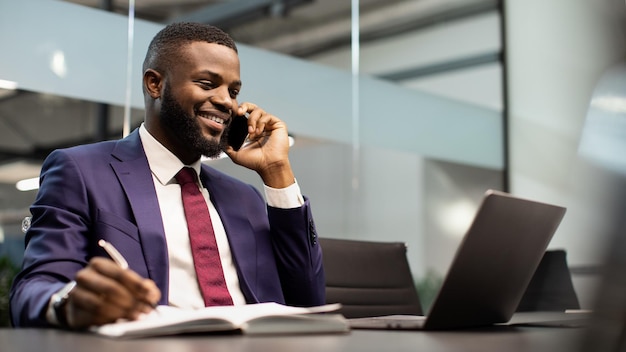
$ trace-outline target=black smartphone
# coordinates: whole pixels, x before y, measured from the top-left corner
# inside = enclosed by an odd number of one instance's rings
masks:
[[[239,116],[234,116],[228,128],[227,133],[227,142],[235,151],[239,150],[248,136],[248,132],[247,115],[237,115]]]

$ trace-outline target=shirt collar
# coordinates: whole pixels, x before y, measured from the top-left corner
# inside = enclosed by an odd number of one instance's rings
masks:
[[[199,176],[201,165],[201,160],[199,159],[190,165],[185,165],[171,152],[150,134],[142,123],[139,130],[140,138],[152,173],[161,184],[164,185],[171,183],[176,183],[174,177],[182,167],[187,166],[193,168]]]

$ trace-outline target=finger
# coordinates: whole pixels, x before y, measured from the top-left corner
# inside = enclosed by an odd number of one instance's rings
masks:
[[[113,322],[128,315],[125,309],[111,304],[101,295],[96,294],[91,291],[83,289],[78,286],[70,295],[68,299],[67,311],[67,320],[70,326],[77,328],[87,327],[91,325],[99,325]]]
[[[253,136],[261,133],[264,129],[267,122],[267,113],[256,105],[251,103],[243,103],[240,107],[240,114],[242,115],[248,113],[248,133]]]
[[[264,113],[265,112],[261,109],[257,108],[248,112],[248,129],[249,137],[253,138],[255,135],[259,133],[258,124],[258,122],[261,117]]]
[[[77,288],[80,288],[80,290],[88,292],[99,299],[96,303],[93,298],[89,299],[90,296],[83,294],[85,305],[99,306],[102,302],[103,297],[107,297],[107,300],[119,306],[124,309],[130,309],[136,299],[130,291],[116,279],[106,275],[96,269],[97,265],[90,264],[87,268],[78,272],[76,276]]]
[[[88,283],[97,283],[90,286],[85,286],[85,276],[89,276],[89,270],[84,270],[86,271],[77,277],[77,284],[76,288],[68,299],[68,322],[72,321],[71,327],[83,327],[94,324],[98,325],[113,322],[120,318],[132,320],[138,319],[140,315],[152,311],[154,305],[143,300],[138,299],[129,294],[123,295],[111,294],[111,290],[106,290],[94,291],[91,287],[102,285],[102,283],[92,277]],[[156,294],[152,298],[155,304],[160,297],[160,291],[156,289]],[[146,280],[147,287],[155,284],[150,280]],[[111,280],[106,277],[103,281]]]
[[[129,309],[136,305],[138,300],[151,306],[155,306],[161,295],[160,291],[156,285],[152,280],[142,278],[134,271],[121,268],[110,260],[103,258],[93,258],[86,269],[77,275],[76,281],[86,288],[98,293],[105,295],[107,299],[125,309]]]
[[[157,305],[161,298],[161,292],[154,281],[149,279],[143,279],[143,284],[146,291],[145,299],[141,299],[142,302],[146,302],[149,306],[149,310],[153,309]]]
[[[91,326],[113,323],[121,319],[128,320],[138,320],[143,314],[147,314],[150,310],[146,309],[145,310],[137,309],[130,311],[119,309],[119,307],[104,304],[97,306],[87,306],[68,303],[67,310],[68,323],[70,327],[77,328],[83,328]]]
[[[238,110],[238,115],[242,115],[246,113],[249,113],[258,108],[256,104],[251,103],[247,102],[243,102],[245,103],[240,104]]]
[[[270,132],[274,129],[273,127],[274,123],[279,120],[275,116],[265,112],[266,111],[260,111],[257,118],[253,120],[254,134],[258,136],[262,136],[266,132]]]
[[[123,286],[135,297],[139,298],[146,297],[156,286],[153,287],[147,284],[146,280],[135,272],[131,270],[126,270],[121,268],[110,260],[103,258],[93,258],[89,265],[99,273],[115,281]]]

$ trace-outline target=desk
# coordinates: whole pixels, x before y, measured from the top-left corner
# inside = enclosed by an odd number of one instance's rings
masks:
[[[333,335],[265,336],[222,335],[203,335],[149,338],[130,340],[116,340],[84,333],[69,332],[51,329],[0,329],[0,350],[6,352],[179,352],[305,352],[333,352],[337,351],[360,352],[410,351],[447,352],[455,351],[476,352],[504,351],[511,352],[558,352],[562,351],[575,352],[578,339],[584,330],[579,328],[528,327],[495,326],[487,329],[445,332],[352,330],[349,334]]]

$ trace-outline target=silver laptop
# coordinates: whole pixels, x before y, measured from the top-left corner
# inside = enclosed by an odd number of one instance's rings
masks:
[[[513,315],[552,237],[564,216],[566,209],[562,207],[520,198],[498,191],[488,190],[485,195],[472,223],[464,237],[458,249],[436,298],[426,316],[399,315],[349,319],[351,327],[357,329],[414,329],[437,330],[476,327],[508,322]]]

